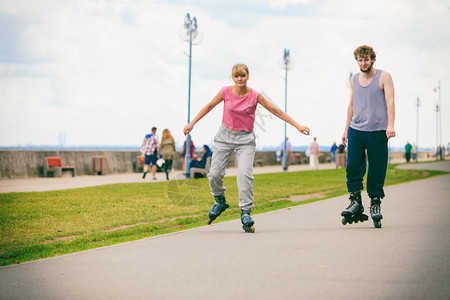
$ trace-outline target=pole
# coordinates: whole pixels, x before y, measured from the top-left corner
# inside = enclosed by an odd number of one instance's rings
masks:
[[[283,170],[286,171],[287,171],[287,157],[288,153],[287,148],[287,123],[285,120],[284,125],[284,163]],[[285,112],[287,115],[287,81],[288,69],[287,62],[285,62],[286,66],[285,79]]]
[[[417,98],[417,103],[416,101],[417,110],[417,114],[416,131],[416,151],[415,155],[416,163],[418,160],[419,146],[418,142],[419,130],[419,111],[420,101],[418,96]]]
[[[436,113],[436,141],[437,145],[436,150],[436,160],[438,160],[439,148],[438,131],[438,121],[439,111],[439,107],[437,103],[436,105],[436,109],[435,107]]]
[[[189,28],[190,33],[189,48],[189,73],[188,94],[188,125],[190,122],[190,107],[191,87],[191,69],[192,49],[192,27]],[[186,152],[185,161],[186,159],[185,167],[186,175],[186,179],[190,179],[190,133],[188,133],[186,143]]]
[[[438,85],[439,107],[439,135],[440,133],[439,142],[439,149],[440,157],[441,161],[443,159],[443,155],[441,147],[442,145],[442,117],[441,113],[442,109],[441,104],[441,91],[440,80],[438,81]]]

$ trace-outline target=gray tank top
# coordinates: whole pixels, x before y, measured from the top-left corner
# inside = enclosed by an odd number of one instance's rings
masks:
[[[355,74],[353,81],[354,90],[353,107],[353,116],[350,125],[351,128],[362,131],[377,131],[386,130],[388,122],[387,108],[384,91],[380,87],[380,77],[382,70],[377,70],[373,79],[369,85],[364,87],[359,84],[359,73]]]

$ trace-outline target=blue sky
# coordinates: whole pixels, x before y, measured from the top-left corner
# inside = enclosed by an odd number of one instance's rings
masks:
[[[179,145],[184,141],[182,130],[187,121],[188,69],[188,44],[178,37],[187,12],[196,17],[204,36],[202,43],[193,47],[192,70],[191,119],[225,85],[230,85],[229,74],[234,63],[243,62],[251,68],[249,86],[268,95],[275,104],[284,109],[284,71],[278,66],[285,48],[289,49],[296,67],[288,73],[288,113],[300,123],[309,126],[321,145],[329,145],[340,140],[344,129],[349,95],[347,80],[350,72],[359,72],[352,53],[361,44],[372,45],[377,53],[376,67],[392,73],[396,93],[396,136],[390,144],[397,147],[416,140],[416,97],[421,99],[419,119],[419,146],[430,147],[436,146],[436,114],[434,110],[439,96],[433,89],[441,82],[442,122],[442,143],[450,143],[450,103],[449,99],[450,75],[450,0],[419,1],[383,0],[373,2],[353,0],[181,1],[95,1],[20,0],[0,2],[0,146],[35,145],[57,145],[60,134],[64,133],[66,145],[139,145],[151,126],[170,129]],[[256,130],[258,146],[275,146],[280,144],[284,135],[284,123],[258,108]],[[221,104],[196,125],[192,135],[196,144],[210,143],[220,124],[222,109]],[[288,126],[288,135],[293,144],[298,146],[310,144],[312,137],[304,137]]]

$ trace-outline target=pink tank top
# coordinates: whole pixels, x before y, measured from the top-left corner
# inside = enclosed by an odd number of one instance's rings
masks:
[[[243,97],[237,97],[232,91],[232,86],[227,86],[222,88],[222,96],[224,100],[224,107],[223,114],[222,125],[232,130],[239,131],[243,131],[252,132],[254,127],[255,115],[257,104],[257,100],[259,93],[251,88],[249,94]]]

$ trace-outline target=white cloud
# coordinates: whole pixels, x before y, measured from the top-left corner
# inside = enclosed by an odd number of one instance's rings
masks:
[[[297,66],[288,73],[288,111],[296,120],[309,126],[321,144],[328,145],[339,140],[344,129],[349,92],[345,82],[350,72],[358,72],[352,53],[356,46],[367,43],[373,46],[378,54],[376,67],[389,71],[393,75],[396,92],[397,113],[396,124],[398,135],[391,143],[397,147],[415,139],[415,100],[418,94],[423,102],[421,109],[421,145],[431,146],[435,144],[435,114],[433,110],[437,97],[433,90],[439,79],[442,86],[443,116],[450,115],[448,100],[450,36],[448,32],[450,11],[446,2],[435,0],[423,4],[419,1],[379,1],[365,8],[360,1],[281,1],[264,3],[248,2],[241,3],[253,9],[247,18],[237,7],[218,12],[214,3],[201,6],[127,1],[39,1],[4,2],[0,4],[0,14],[18,22],[18,34],[14,36],[14,48],[0,48],[0,97],[0,127],[13,129],[0,134],[0,145],[32,144],[57,144],[58,132],[66,132],[67,145],[139,145],[144,135],[153,124],[161,129],[170,128],[179,145],[185,140],[181,132],[187,120],[188,68],[188,44],[178,37],[186,12],[197,18],[205,40],[199,45],[193,46],[192,67],[191,118],[225,85],[230,84],[229,75],[232,65],[238,62],[248,63],[251,74],[249,85],[270,95],[277,105],[284,107],[284,72],[278,67],[284,48],[289,48]],[[197,125],[193,133],[194,139],[199,145],[210,142],[220,124],[222,107],[217,107]],[[284,123],[273,117],[257,128],[259,146],[279,145],[284,135]],[[289,127],[288,134],[294,145],[306,145],[311,141]],[[443,118],[444,140],[450,140],[449,121]],[[21,62],[7,58],[1,51],[15,51],[15,57],[23,58]],[[299,7],[308,9],[305,14],[294,15]],[[13,45],[4,40],[0,39],[1,45]]]

